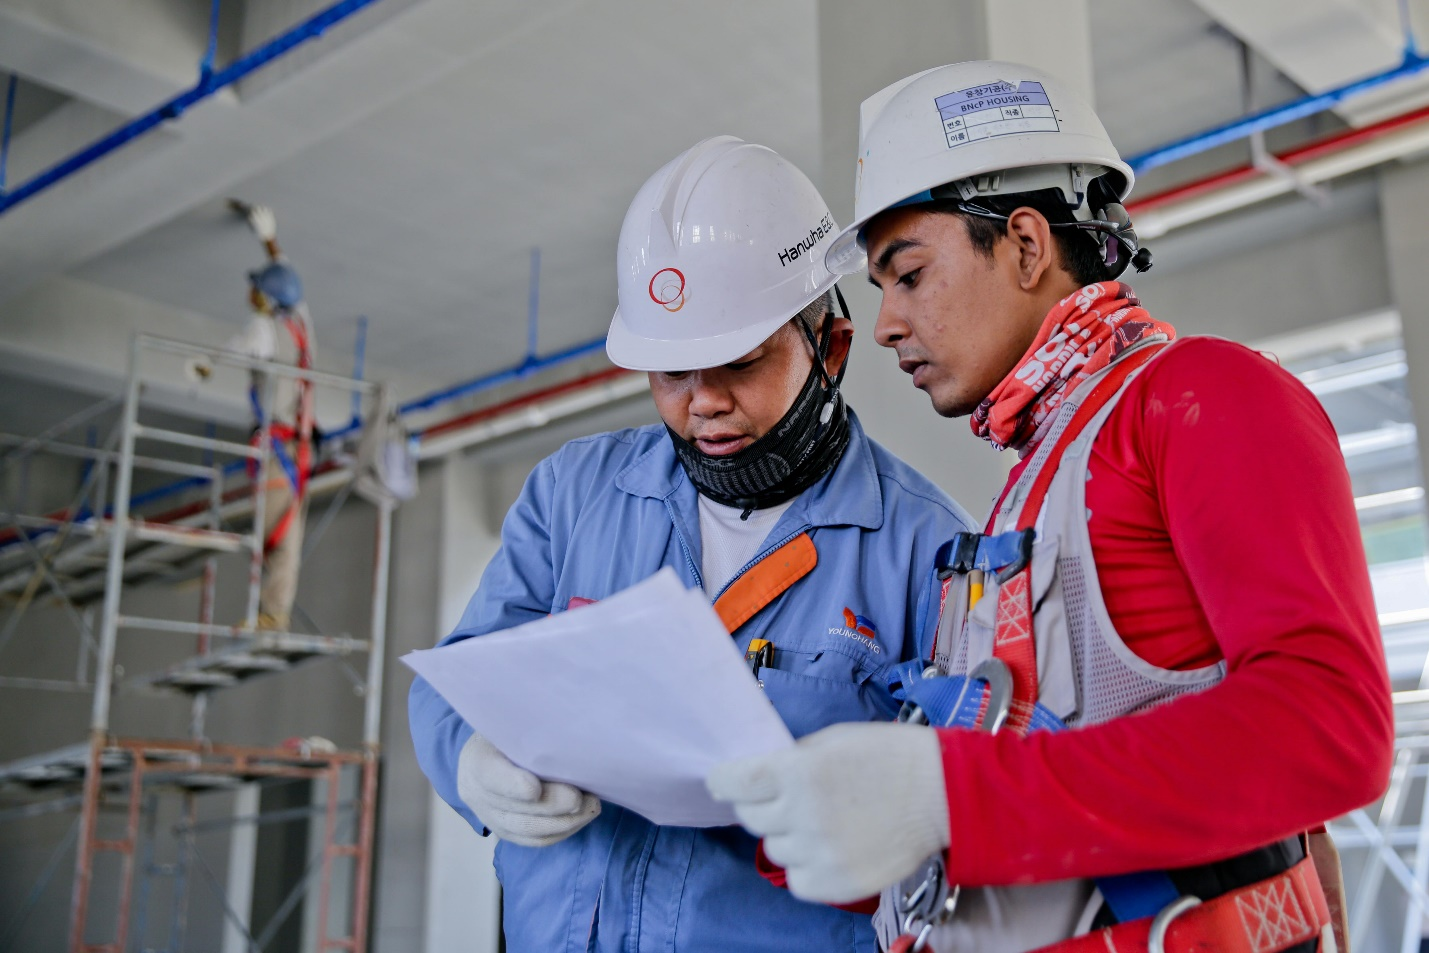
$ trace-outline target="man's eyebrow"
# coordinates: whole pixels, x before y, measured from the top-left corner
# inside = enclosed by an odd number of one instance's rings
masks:
[[[887,269],[893,257],[902,251],[912,247],[921,247],[922,243],[912,239],[895,239],[886,245],[874,263],[871,270],[881,272]]]

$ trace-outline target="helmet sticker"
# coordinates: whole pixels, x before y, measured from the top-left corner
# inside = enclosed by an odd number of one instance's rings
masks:
[[[685,277],[679,269],[667,267],[658,271],[653,275],[649,284],[649,295],[651,299],[671,313],[678,312],[685,305]]]
[[[995,82],[949,93],[935,98],[949,149],[975,141],[1005,135],[1032,132],[1060,132],[1055,112],[1041,83],[1023,80],[1016,85],[1008,82]]]

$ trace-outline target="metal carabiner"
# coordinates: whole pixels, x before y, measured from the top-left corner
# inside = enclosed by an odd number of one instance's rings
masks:
[[[991,657],[978,664],[968,675],[969,681],[981,679],[988,687],[984,713],[979,729],[995,735],[1004,725],[1010,713],[1013,697],[1013,683],[1010,671],[1005,662],[998,658]]]
[[[1149,930],[1148,943],[1148,953],[1166,953],[1165,942],[1168,930],[1173,921],[1186,912],[1202,903],[1200,899],[1188,894],[1170,903],[1159,912],[1153,920]]]
[[[941,857],[936,856],[925,861],[922,879],[912,891],[898,897],[898,910],[902,917],[903,932],[910,932],[914,923],[927,921],[935,917],[945,904],[948,888]]]
[[[913,890],[898,897],[898,911],[901,915],[902,934],[914,937],[914,925],[921,925],[909,950],[918,953],[926,949],[928,940],[936,926],[947,922],[955,915],[961,891],[960,885],[948,885],[942,855],[936,855],[927,861],[922,879]],[[963,692],[967,692],[973,681],[983,681],[987,686],[986,704],[979,730],[995,734],[1003,727],[1010,713],[1013,696],[1013,685],[1010,671],[1005,662],[994,657],[982,662],[969,673]],[[911,724],[927,724],[927,716],[921,707],[910,701],[900,709],[898,721]],[[939,674],[935,666],[924,671],[925,679]],[[953,711],[961,709],[961,696]]]

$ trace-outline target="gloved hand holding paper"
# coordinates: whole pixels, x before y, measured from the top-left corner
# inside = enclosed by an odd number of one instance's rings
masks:
[[[516,764],[544,779],[569,783],[660,824],[701,827],[738,823],[730,806],[711,799],[704,778],[715,764],[772,752],[793,744],[793,738],[749,671],[742,654],[701,592],[684,588],[669,568],[603,601],[510,629],[407,655],[402,659],[446,698],[462,718]]]

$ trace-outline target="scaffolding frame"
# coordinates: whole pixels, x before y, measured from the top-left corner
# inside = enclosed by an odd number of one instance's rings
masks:
[[[79,808],[75,825],[47,863],[18,918],[0,940],[11,943],[72,842],[76,850],[67,948],[72,953],[121,953],[129,947],[136,874],[142,874],[140,900],[146,900],[151,875],[160,870],[177,875],[170,948],[182,948],[187,867],[199,793],[267,779],[303,779],[326,783],[321,860],[311,865],[284,904],[287,913],[318,882],[318,950],[365,952],[377,797],[393,500],[377,500],[369,639],[258,629],[258,608],[264,558],[265,496],[274,462],[273,413],[279,379],[335,388],[381,404],[381,384],[248,357],[222,350],[141,334],[132,337],[124,392],[75,414],[35,438],[0,436],[0,468],[40,451],[87,460],[79,492],[64,510],[44,515],[24,514],[8,499],[0,518],[32,564],[28,569],[0,570],[0,594],[20,594],[0,629],[0,651],[13,636],[26,610],[43,591],[61,605],[81,636],[73,681],[0,676],[0,688],[91,693],[88,741],[0,766],[0,785],[63,793],[63,797],[0,812],[0,819]],[[214,744],[205,737],[209,693],[317,657],[344,658],[359,651],[368,654],[365,678],[347,668],[365,702],[361,751],[248,747]],[[140,414],[146,354],[201,360],[246,371],[262,384],[261,417],[253,443],[240,443],[142,424]],[[186,661],[116,687],[175,691],[190,699],[190,738],[179,740],[120,739],[110,734],[119,637],[136,629],[194,635],[197,653]],[[123,611],[124,587],[157,576],[181,574],[197,559],[202,559],[198,621],[134,616]],[[139,516],[133,478],[135,469],[155,470],[207,488],[207,499],[156,519]],[[119,900],[110,940],[88,943],[95,860],[105,853],[120,857]],[[247,555],[247,588],[243,621],[228,625],[214,620],[218,558],[223,552]],[[152,862],[158,794],[175,791],[184,797],[180,862],[157,866]],[[309,552],[353,489],[354,473],[336,466],[308,481],[309,494],[339,491],[305,548]],[[335,866],[345,858],[352,862],[347,924],[333,937],[329,920]],[[119,406],[120,420],[103,445],[79,445],[58,438]],[[339,839],[337,819],[343,771],[357,773],[353,839]],[[99,836],[100,809],[110,801],[124,802],[124,834],[116,839]],[[204,451],[203,465],[136,451],[139,441]],[[251,952],[263,948],[239,915],[224,903],[226,918],[240,927]],[[225,489],[235,465],[250,472],[246,487]],[[92,610],[81,606],[103,593],[97,627]],[[248,523],[246,533],[222,528],[234,521]],[[147,903],[140,902],[140,943]]]

